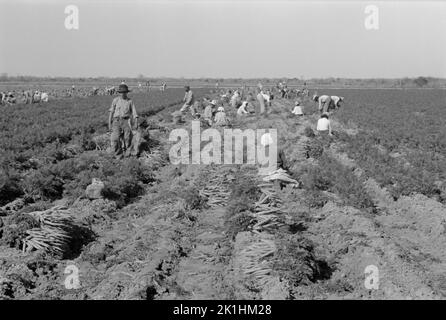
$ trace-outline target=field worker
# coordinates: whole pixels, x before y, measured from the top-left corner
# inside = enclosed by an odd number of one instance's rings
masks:
[[[229,124],[229,122],[226,116],[224,107],[220,106],[219,108],[218,106],[217,112],[215,116],[215,125],[220,126],[225,126]]]
[[[213,100],[205,107],[204,111],[203,116],[204,121],[208,123],[211,127],[212,126],[213,120],[212,121],[214,113],[214,112],[217,102],[216,100]]]
[[[115,87],[113,86],[109,87],[110,88],[106,87],[105,88],[106,93],[110,95],[114,95],[115,93]]]
[[[239,103],[240,99],[241,99],[240,94],[238,90],[236,90],[232,96],[230,101],[231,105],[234,109],[236,109]]]
[[[26,104],[31,104],[33,101],[33,95],[31,90],[25,90],[24,92],[23,90],[24,102]]]
[[[44,102],[48,102],[49,98],[49,97],[48,93],[44,92],[42,92],[41,95],[41,101]]]
[[[34,93],[33,98],[33,103],[39,103],[41,98],[41,94],[40,91],[36,90]]]
[[[331,96],[332,108],[333,106],[335,110],[336,109],[340,108],[340,103],[344,101],[344,97],[335,96]]]
[[[121,83],[117,91],[121,96],[114,98],[110,109],[109,120],[109,129],[111,132],[111,147],[112,151],[118,159],[122,158],[123,152],[126,157],[130,155],[131,140],[132,132],[132,119],[135,125],[135,130],[138,130],[138,117],[134,103],[127,95],[130,91],[127,85]],[[123,144],[120,142],[123,141]],[[122,144],[123,150],[121,147]]]
[[[302,116],[304,115],[299,101],[296,101],[295,104],[295,106],[293,110],[292,111],[293,114],[295,115]]]
[[[263,114],[265,111],[265,100],[263,95],[261,89],[258,89],[257,99],[259,103],[260,107],[260,114]]]
[[[316,127],[317,132],[323,135],[329,134],[327,135],[332,136],[332,130],[330,121],[328,115],[328,113],[323,113],[317,123],[317,129]]]
[[[190,88],[190,86],[185,86],[185,95],[183,99],[184,104],[180,110],[182,112],[186,111],[187,109],[191,107],[194,102],[194,96],[192,91]]]
[[[252,103],[249,103],[248,101],[248,103],[245,109],[246,109],[246,111],[250,114],[254,114],[255,112],[255,108]]]
[[[261,93],[267,106],[271,106],[270,95],[268,93],[264,93],[262,89]]]
[[[199,101],[195,101],[191,107],[190,106],[190,111],[193,118],[197,115],[195,114],[199,114],[200,109],[200,105]]]
[[[244,116],[242,115],[247,114],[249,113],[246,109],[248,105],[248,102],[247,101],[243,101],[241,106],[238,108],[237,113],[238,116]]]
[[[7,105],[11,105],[16,103],[16,98],[14,96],[13,92],[8,92],[7,97],[6,95],[6,99],[5,101]]]
[[[285,153],[283,149],[283,147],[280,147],[277,143],[277,169],[279,169],[288,170],[289,166],[288,162],[286,159]],[[268,149],[270,145],[273,145],[274,141],[275,140],[271,137],[270,133],[266,133],[262,135],[260,143],[266,149]]]
[[[313,97],[313,101],[320,103],[318,108],[321,113],[327,113],[331,102],[331,97],[327,95],[318,96],[316,93]]]
[[[274,100],[274,87],[273,90],[268,90],[267,93],[270,97],[270,101],[273,100]]]
[[[5,104],[6,94],[4,92],[0,92],[1,100],[0,99],[0,104],[3,105]]]
[[[229,103],[232,95],[232,90],[227,90],[221,97],[223,102],[228,103]]]

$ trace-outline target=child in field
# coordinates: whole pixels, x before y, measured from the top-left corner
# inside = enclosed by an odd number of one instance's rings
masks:
[[[121,84],[117,92],[121,94],[121,96],[115,98],[112,103],[109,115],[109,129],[111,132],[111,149],[117,158],[123,158],[123,152],[125,156],[129,156],[131,152],[130,148],[132,135],[132,121],[136,130],[138,130],[138,115],[134,103],[127,95],[130,91],[127,85]],[[123,144],[120,142],[123,141]]]

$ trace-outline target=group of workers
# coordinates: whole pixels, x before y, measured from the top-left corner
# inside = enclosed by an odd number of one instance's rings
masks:
[[[210,100],[206,98],[203,99],[203,102],[196,100],[194,95],[192,91],[189,86],[185,86],[185,95],[183,99],[184,104],[180,110],[180,113],[184,114],[189,109],[191,114],[194,119],[201,120],[205,124],[209,126],[215,125],[216,126],[229,126],[230,124],[229,118],[226,115],[225,109],[222,105],[218,106],[218,101],[214,99]],[[201,111],[203,104],[205,105],[202,115]]]
[[[10,91],[11,92],[4,93],[6,92],[0,92],[1,97],[0,104],[1,105],[12,105],[16,103],[16,100],[15,93]]]
[[[20,93],[16,93],[15,91],[6,92],[8,93],[2,92],[0,93],[1,97],[0,105],[13,105],[20,102],[27,104],[37,103],[42,102],[49,102],[49,94],[46,92],[42,92],[38,90],[34,91],[30,90],[24,90]],[[22,96],[22,101],[18,100],[18,96]]]
[[[255,113],[255,111],[252,101],[256,101],[250,91],[247,95],[243,95],[243,89],[238,89],[233,92],[229,90],[220,95],[220,100],[204,98],[200,101],[196,99],[193,92],[189,86],[185,86],[185,92],[183,100],[184,104],[177,113],[184,115],[188,110],[194,119],[199,120],[207,126],[215,126],[219,127],[230,126],[231,122],[226,113],[224,105],[236,111],[238,117]],[[129,88],[125,83],[121,83],[116,91],[120,96],[114,98],[110,108],[109,121],[109,129],[111,133],[111,148],[117,157],[131,156],[132,131],[138,129],[138,115],[134,103],[128,96]],[[316,93],[311,100],[318,103],[319,110],[321,115],[317,123],[316,130],[322,135],[333,136],[332,129],[329,117],[329,110],[340,108],[340,103],[345,100],[343,97],[323,95],[319,97]],[[256,98],[259,103],[260,114],[266,113],[266,107],[271,107],[271,101],[274,97],[270,90],[264,90],[262,86],[258,86]],[[300,101],[296,101],[291,113],[296,116],[304,116],[304,109],[301,105]]]

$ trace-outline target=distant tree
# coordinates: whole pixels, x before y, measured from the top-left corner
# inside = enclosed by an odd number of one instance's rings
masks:
[[[424,77],[419,77],[415,79],[414,82],[418,87],[423,87],[427,85],[428,84],[428,80]]]

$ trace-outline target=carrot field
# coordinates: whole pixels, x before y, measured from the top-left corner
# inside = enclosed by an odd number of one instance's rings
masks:
[[[446,250],[446,91],[430,89],[313,89],[326,94],[343,96],[346,102],[330,114],[334,136],[326,139],[315,131],[320,116],[316,103],[309,97],[300,98],[304,116],[297,118],[290,114],[296,99],[281,98],[276,94],[266,115],[253,114],[239,117],[227,101],[220,100],[231,120],[231,127],[239,129],[275,128],[287,162],[289,177],[297,182],[292,185],[268,182],[259,175],[257,164],[199,165],[174,164],[169,161],[169,133],[174,129],[190,130],[192,116],[184,113],[184,122],[174,122],[171,114],[181,108],[184,89],[169,89],[165,92],[131,93],[140,116],[140,123],[146,131],[147,149],[140,157],[118,160],[97,146],[95,139],[106,134],[108,111],[113,96],[62,99],[41,104],[4,107],[0,122],[1,173],[0,178],[0,273],[3,277],[0,292],[1,299],[257,299],[444,299],[446,295]],[[52,235],[42,237],[46,215],[66,219],[68,239],[61,248]],[[380,269],[380,290],[364,287],[365,271],[371,266]],[[63,285],[67,265],[80,271],[80,287],[73,289]],[[104,183],[101,198],[86,198],[86,190],[94,178]],[[219,93],[206,89],[193,89],[197,98],[220,99]]]

